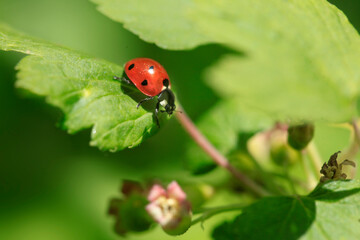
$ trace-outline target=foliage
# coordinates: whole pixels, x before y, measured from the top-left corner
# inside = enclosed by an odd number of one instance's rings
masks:
[[[227,222],[216,228],[213,234],[214,239],[262,239],[266,238],[275,239],[297,239],[303,236],[302,239],[337,239],[341,238],[350,239],[355,239],[360,233],[357,220],[359,215],[360,208],[358,203],[360,199],[360,185],[359,181],[334,181],[319,186],[311,193],[307,196],[301,197],[277,197],[265,198],[251,205],[243,210],[242,214],[237,217],[233,222]]]
[[[233,105],[231,112],[242,111],[241,117],[236,114],[229,113],[224,117],[233,121],[242,121],[251,122],[254,109],[272,116],[273,120],[330,121],[348,121],[357,115],[356,104],[360,93],[356,87],[360,80],[357,65],[360,61],[359,36],[342,12],[324,0],[299,0],[283,2],[278,0],[234,1],[178,1],[170,3],[164,0],[147,2],[115,0],[97,0],[98,9],[107,16],[124,24],[125,27],[147,41],[153,42],[159,46],[168,49],[187,49],[207,42],[220,43],[234,50],[232,54],[223,57],[206,72],[207,83],[222,98],[230,102],[224,104]],[[229,154],[235,147],[229,147],[228,141],[234,142],[234,137],[229,137],[228,130],[219,131],[219,127],[202,128],[206,134],[224,154]],[[190,146],[190,155],[187,165],[195,173],[207,172],[212,165],[209,159],[196,152],[194,146]],[[238,132],[237,126],[222,124],[234,133]],[[186,26],[192,26],[191,32],[183,31]],[[212,121],[203,116],[201,122]],[[216,141],[211,132],[217,132]],[[155,13],[146,9],[157,9]],[[169,22],[168,14],[173,14]],[[160,21],[162,28],[157,27]],[[206,39],[201,41],[199,36]]]
[[[348,129],[332,138],[325,134],[318,136],[319,126],[352,121],[355,132],[360,91],[357,87],[360,82],[360,39],[358,33],[339,9],[325,0],[238,0],[173,0],[136,1],[113,0],[91,0],[104,15],[118,22],[141,39],[165,50],[141,42],[128,33],[120,45],[122,62],[139,54],[166,59],[171,73],[172,66],[180,66],[181,71],[171,75],[173,86],[179,86],[177,105],[185,98],[200,102],[197,125],[205,136],[236,168],[273,196],[261,198],[250,191],[251,187],[222,176],[222,170],[212,171],[218,165],[193,142],[182,136],[176,124],[164,126],[168,118],[163,115],[161,119],[160,136],[156,136],[137,150],[125,151],[117,155],[108,153],[96,155],[94,170],[86,170],[90,163],[86,161],[73,170],[72,177],[63,187],[71,197],[66,210],[73,213],[76,204],[86,212],[81,216],[95,234],[81,235],[86,239],[112,239],[110,224],[104,224],[104,210],[112,192],[103,190],[104,186],[113,189],[118,177],[141,180],[147,188],[137,195],[128,196],[122,191],[122,196],[110,201],[110,214],[115,220],[114,228],[121,235],[132,232],[149,231],[136,239],[172,239],[149,225],[153,223],[143,207],[149,202],[145,197],[154,181],[158,187],[176,179],[185,191],[181,193],[181,200],[186,203],[187,230],[190,216],[194,214],[193,226],[179,239],[197,239],[204,236],[203,230],[195,223],[207,220],[201,224],[215,223],[217,227],[207,225],[205,229],[215,239],[354,239],[360,235],[358,226],[360,186],[359,180],[343,181],[332,181],[320,184],[310,193],[318,182],[321,160],[316,154],[315,141],[319,146],[324,158],[346,146],[344,158],[351,159],[338,165],[352,165],[341,170],[341,178],[357,178],[354,169],[358,144],[353,137],[347,147]],[[23,34],[4,24],[0,24],[0,50],[17,52],[28,55],[18,63],[16,86],[28,93],[45,98],[46,102],[60,109],[63,113],[62,127],[72,133],[91,128],[91,146],[114,152],[137,146],[158,131],[153,115],[154,102],[150,102],[137,110],[136,105],[144,96],[135,88],[115,80],[113,76],[121,76],[123,68],[119,65]],[[176,210],[179,203],[165,193],[154,200],[161,210],[161,218],[176,225],[183,216]],[[310,133],[299,128],[295,134],[296,142],[290,142],[298,151],[290,149],[286,127],[311,122]],[[93,150],[79,150],[84,139],[79,136],[74,159],[87,159],[97,152]],[[46,140],[50,134],[38,127],[26,143],[34,141],[44,133]],[[200,47],[205,57],[212,60],[210,65],[196,63]],[[193,174],[209,174],[197,178],[178,168],[180,158],[184,161],[187,169]],[[101,47],[111,49],[110,40],[100,34]],[[46,161],[60,161],[57,152],[50,150]],[[218,99],[217,103],[209,106],[204,91]],[[206,85],[191,73],[202,74]],[[68,215],[64,213],[65,225],[69,227]],[[43,144],[39,158],[49,145]],[[214,56],[214,50],[221,47],[219,56]],[[230,193],[236,200],[232,201],[224,192]],[[39,157],[29,155],[29,162]],[[201,69],[184,69],[200,65]],[[116,164],[102,160],[112,158]],[[329,168],[326,174],[333,175],[333,170]],[[58,175],[63,177],[63,171],[58,169]],[[13,222],[18,233],[18,221]],[[179,56],[188,56],[184,62]],[[25,168],[19,172],[32,172]],[[96,24],[86,26],[91,30]],[[107,30],[101,25],[102,34]],[[82,176],[83,169],[89,173]],[[182,73],[187,78],[179,79]],[[194,204],[191,210],[188,201]]]
[[[64,126],[70,134],[93,126],[91,133],[92,140],[90,144],[104,150],[117,151],[127,147],[135,147],[157,130],[154,124],[151,108],[143,109],[135,108],[137,101],[140,97],[133,87],[124,86],[117,81],[112,80],[114,76],[122,74],[123,69],[115,64],[102,60],[89,57],[66,48],[28,37],[11,29],[5,25],[0,25],[0,49],[7,51],[16,51],[31,55],[22,60],[17,67],[19,71],[17,86],[32,92],[38,95],[46,97],[47,102],[62,109],[65,113]]]
[[[244,133],[253,134],[258,131],[270,128],[272,125],[274,120],[269,115],[246,106],[238,105],[238,101],[229,100],[221,102],[214,106],[198,120],[198,127],[205,133],[207,137],[218,150],[224,153],[229,153],[241,144],[241,139],[239,139],[239,134]],[[188,146],[187,156],[185,162],[187,168],[197,175],[211,170],[214,166],[213,162],[206,154],[199,150],[197,145],[192,141]]]
[[[359,95],[359,91],[356,87],[360,82],[358,66],[360,59],[360,51],[358,47],[360,40],[358,34],[341,11],[324,0],[296,0],[284,2],[280,0],[232,1],[201,0],[169,2],[165,0],[142,2],[144,1],[106,0],[94,1],[102,12],[113,19],[124,23],[125,27],[147,40],[169,49],[187,49],[200,44],[199,35],[205,36],[206,42],[221,43],[235,50],[234,54],[224,57],[207,72],[208,84],[220,95],[225,98],[235,97],[239,105],[248,105],[275,115],[278,119],[289,118],[298,118],[308,120],[326,119],[333,121],[342,121],[351,119],[356,113],[354,106]],[[190,32],[185,32],[178,29],[178,25],[192,27]],[[176,33],[168,32],[169,27]],[[156,12],[147,10],[156,8]],[[240,56],[244,51],[246,56]],[[171,19],[168,14],[172,14]]]

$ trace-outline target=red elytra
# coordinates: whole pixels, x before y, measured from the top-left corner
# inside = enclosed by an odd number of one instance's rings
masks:
[[[133,84],[143,93],[148,96],[155,96],[159,95],[164,88],[168,85],[168,89],[172,85],[170,84],[169,77],[165,69],[161,64],[156,61],[152,59],[146,58],[136,58],[129,61],[125,64],[125,72],[128,77]]]

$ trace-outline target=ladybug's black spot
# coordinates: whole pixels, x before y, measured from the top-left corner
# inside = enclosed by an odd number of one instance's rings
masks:
[[[168,87],[169,85],[169,80],[168,79],[164,79],[163,82],[163,86]]]
[[[148,83],[146,79],[145,80],[141,82],[141,85],[145,86],[149,84]]]
[[[150,66],[149,69],[149,70],[153,70],[154,68],[154,66]]]
[[[131,70],[134,66],[134,64],[131,64],[128,68],[128,70]]]

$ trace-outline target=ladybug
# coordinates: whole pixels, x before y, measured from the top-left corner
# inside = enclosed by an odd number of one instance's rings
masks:
[[[129,61],[125,64],[123,77],[120,78],[115,76],[114,79],[123,81],[129,84],[135,85],[142,93],[148,96],[142,100],[136,105],[138,109],[143,102],[153,99],[157,95],[157,102],[155,110],[155,118],[158,126],[159,126],[158,113],[159,113],[160,105],[166,110],[161,110],[161,112],[165,112],[170,115],[174,112],[176,108],[175,103],[175,97],[171,89],[171,85],[168,74],[163,66],[155,60],[147,58],[136,58]]]

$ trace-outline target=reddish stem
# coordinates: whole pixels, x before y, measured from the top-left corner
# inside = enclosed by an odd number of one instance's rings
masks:
[[[206,138],[198,129],[188,116],[184,110],[179,106],[180,112],[176,113],[176,117],[184,128],[193,139],[212,159],[216,164],[222,167],[228,171],[246,187],[255,193],[260,196],[267,196],[270,194],[251,179],[242,173],[232,165],[229,163],[228,159],[219,152]]]

